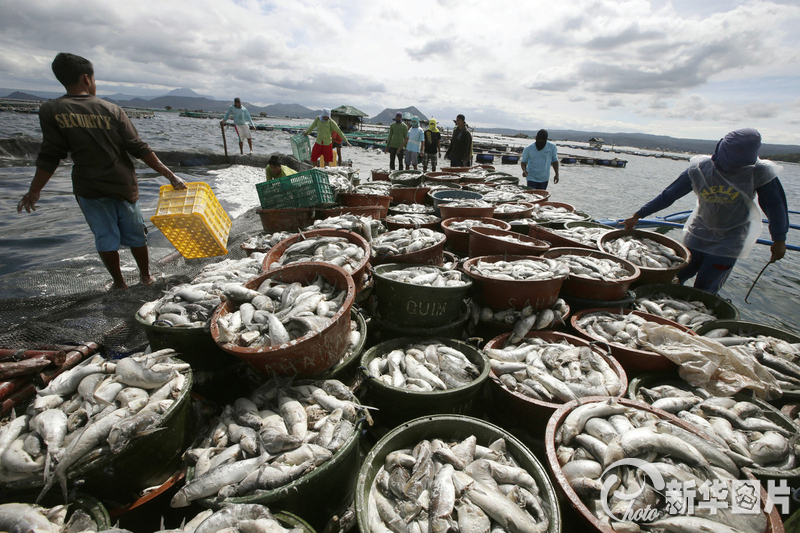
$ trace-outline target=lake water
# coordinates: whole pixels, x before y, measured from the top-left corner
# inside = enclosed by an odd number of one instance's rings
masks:
[[[43,192],[35,214],[17,214],[15,206],[27,189],[34,172],[35,154],[25,159],[0,159],[0,237],[0,288],[6,276],[76,257],[95,257],[93,239],[71,192],[70,165],[61,165]],[[675,179],[688,163],[665,158],[617,154],[628,161],[626,168],[560,164],[560,184],[550,183],[551,200],[569,203],[601,220],[626,218]],[[769,259],[769,246],[757,245],[749,258],[739,261],[720,295],[738,307],[744,319],[800,333],[800,252],[789,251],[783,260],[767,268],[746,303],[744,298],[753,281]],[[142,137],[154,150],[209,150],[222,153],[223,145],[218,121],[180,117],[175,113],[156,113],[155,118],[133,120]],[[227,213],[234,218],[258,206],[255,184],[263,180],[263,169],[242,165],[210,167],[182,167],[172,169],[188,181],[202,181],[210,184]],[[342,157],[359,170],[363,183],[373,168],[388,168],[388,155],[376,150],[344,147]],[[24,135],[41,138],[37,115],[0,113],[0,138]],[[139,172],[141,205],[146,220],[155,213],[159,187],[167,181],[144,166]],[[254,150],[258,154],[291,153],[288,133],[278,130],[270,132],[253,131]],[[780,176],[786,192],[790,210],[800,209],[800,165],[782,164],[784,169]],[[694,205],[694,195],[689,195],[658,216],[691,209]],[[304,125],[308,120],[260,119],[257,123]],[[559,154],[597,156],[597,152],[559,147]],[[497,169],[521,177],[521,166],[496,164]],[[229,153],[237,153],[238,147],[234,132],[229,129],[227,135]],[[156,248],[165,241],[151,225],[151,246]],[[800,246],[800,233],[790,229],[787,243]],[[500,136],[478,133],[475,140],[500,140]],[[501,138],[505,141],[523,145],[529,140]],[[765,224],[763,238],[770,239]],[[678,231],[672,231],[669,236],[679,237]],[[253,226],[254,233],[262,229]]]

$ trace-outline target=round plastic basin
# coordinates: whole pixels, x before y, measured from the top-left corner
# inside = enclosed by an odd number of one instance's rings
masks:
[[[572,255],[609,260],[617,263],[630,274],[626,277],[615,280],[603,280],[577,274],[572,274],[565,280],[560,293],[562,296],[572,296],[585,299],[608,300],[619,300],[624,297],[632,283],[636,281],[640,274],[639,268],[631,262],[609,254],[595,250],[590,250],[583,248],[552,248],[542,255],[554,259],[564,255]]]

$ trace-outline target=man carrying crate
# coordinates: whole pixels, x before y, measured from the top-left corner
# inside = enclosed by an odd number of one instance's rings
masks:
[[[335,131],[343,140],[343,145],[350,146],[350,144],[336,122],[331,119],[331,113],[330,109],[325,108],[304,133],[307,137],[316,127],[317,131],[317,138],[311,153],[311,161],[316,167],[320,167],[319,160],[320,156],[324,157],[325,166],[329,166],[333,158],[332,141],[332,132]]]
[[[139,135],[124,110],[113,104],[96,97],[96,86],[92,63],[86,59],[69,53],[58,53],[52,64],[52,70],[58,80],[65,86],[67,94],[42,105],[39,113],[43,139],[36,163],[37,168],[29,190],[18,203],[18,212],[35,210],[41,191],[52,176],[61,161],[71,154],[73,160],[72,183],[76,199],[95,237],[95,244],[102,261],[113,278],[113,288],[126,289],[127,285],[121,272],[119,250],[120,245],[129,246],[139,269],[141,284],[148,285],[153,282],[149,269],[149,257],[144,223],[138,201],[138,186],[133,164],[128,154],[138,157],[150,167],[169,180],[175,189],[186,189],[186,183],[163,164]]]

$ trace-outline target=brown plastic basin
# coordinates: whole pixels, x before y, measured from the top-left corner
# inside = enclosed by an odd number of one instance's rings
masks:
[[[587,299],[613,301],[624,298],[629,288],[640,276],[640,269],[635,265],[628,261],[607,253],[584,248],[552,248],[542,255],[549,258],[557,258],[564,255],[573,255],[590,257],[609,260],[616,262],[629,272],[629,276],[618,280],[602,280],[572,273],[562,286],[561,295]]]
[[[688,265],[691,259],[691,253],[681,242],[661,234],[653,232],[633,229],[633,230],[620,229],[611,231],[601,237],[598,242],[599,250],[610,253],[606,246],[609,241],[619,238],[623,236],[632,234],[637,238],[647,238],[664,245],[674,250],[675,255],[683,259],[681,263],[675,266],[667,268],[652,268],[639,266],[641,273],[634,286],[658,283],[670,283],[677,273]]]
[[[469,235],[469,256],[474,257],[503,254],[524,255],[540,255],[550,249],[550,243],[509,230],[482,227],[470,228]],[[515,243],[496,238],[505,236],[518,238],[522,243]]]
[[[504,221],[488,217],[459,216],[444,219],[441,223],[442,230],[447,237],[447,241],[448,247],[457,253],[467,254],[469,252],[470,240],[470,235],[469,231],[461,231],[450,228],[451,223],[467,220],[479,220],[484,223],[494,226],[506,231],[510,229],[510,225]]]

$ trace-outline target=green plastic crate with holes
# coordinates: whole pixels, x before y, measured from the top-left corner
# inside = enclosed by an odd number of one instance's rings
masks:
[[[317,169],[312,169],[303,172],[257,184],[256,187],[261,205],[263,209],[278,209],[312,207],[333,203],[334,195],[326,173]]]
[[[311,150],[309,137],[301,133],[290,136],[290,141],[294,157],[300,161],[310,160]]]

